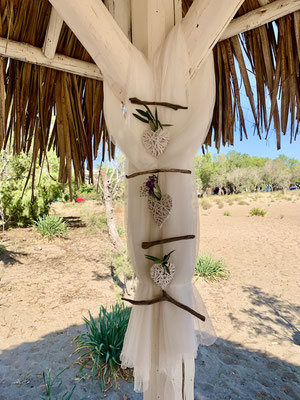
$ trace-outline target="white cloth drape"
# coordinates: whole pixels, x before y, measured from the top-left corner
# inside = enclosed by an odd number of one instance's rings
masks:
[[[138,281],[136,299],[151,299],[161,293],[150,278],[151,262],[145,259],[145,253],[160,257],[174,249],[171,260],[176,266],[175,277],[167,289],[170,295],[206,316],[206,322],[198,321],[188,313],[169,303],[160,303],[150,306],[134,306],[132,312],[121,357],[123,366],[134,367],[135,391],[144,391],[144,399],[155,399],[176,400],[182,399],[182,366],[184,362],[185,381],[184,385],[185,399],[193,400],[194,359],[199,344],[209,345],[214,342],[215,336],[211,323],[200,297],[195,291],[192,282],[198,246],[198,207],[194,174],[188,175],[177,173],[159,173],[159,183],[163,194],[168,193],[173,198],[173,208],[170,216],[161,229],[156,226],[147,208],[147,199],[139,196],[139,188],[146,179],[147,175],[130,179],[127,183],[128,248]],[[104,107],[106,120],[109,130],[117,145],[127,157],[127,174],[154,168],[178,168],[194,170],[193,158],[206,137],[210,125],[215,99],[215,79],[213,57],[211,53],[191,83],[189,79],[189,61],[184,38],[180,26],[176,26],[170,33],[155,59],[154,66],[150,64],[138,50],[133,49],[128,75],[128,84],[124,104],[115,96],[108,83],[104,81],[105,99]],[[138,107],[129,102],[129,97],[137,97],[143,100],[156,101],[164,101],[188,106],[188,110],[175,111],[168,108],[158,107],[160,122],[174,125],[169,128],[170,142],[164,153],[157,160],[146,152],[141,141],[142,133],[148,127],[131,115]],[[156,246],[146,251],[141,248],[141,242],[195,233],[197,239]]]

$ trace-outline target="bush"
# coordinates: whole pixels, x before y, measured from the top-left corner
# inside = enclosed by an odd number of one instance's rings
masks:
[[[225,211],[224,214],[224,216],[229,216],[232,214],[228,211]]]
[[[105,214],[88,213],[84,213],[82,217],[84,221],[89,228],[97,228],[102,229],[105,225],[106,227],[106,218]]]
[[[68,228],[66,224],[61,217],[59,217],[51,215],[46,215],[42,217],[39,217],[37,221],[35,223],[37,232],[46,238],[51,239],[62,236],[68,231]]]
[[[251,217],[252,216],[260,216],[264,217],[266,215],[267,211],[263,209],[257,208],[252,208],[249,213]]]
[[[220,280],[229,278],[229,272],[224,263],[222,259],[215,260],[209,255],[202,255],[197,258],[196,266],[195,271],[195,275],[198,277],[202,277],[209,280]]]
[[[119,277],[123,277],[123,281],[124,279],[125,283],[127,279],[132,279],[133,277],[133,269],[130,263],[129,257],[127,252],[125,253],[119,254],[118,256],[114,258],[113,263],[114,268],[115,270],[115,274]]]
[[[206,210],[212,207],[212,203],[207,199],[204,199],[201,201],[201,205],[204,210]]]
[[[77,346],[76,353],[83,349],[85,353],[79,356],[79,361],[81,365],[81,372],[84,367],[92,369],[93,377],[98,377],[103,391],[106,386],[110,385],[112,379],[116,384],[118,376],[126,377],[124,370],[121,369],[120,355],[122,350],[124,339],[129,320],[131,309],[126,307],[122,304],[117,304],[111,308],[111,312],[108,312],[105,307],[101,306],[98,319],[96,321],[89,311],[89,319],[84,318],[84,320],[87,332],[77,336],[74,340]]]
[[[62,185],[50,177],[47,170],[43,170],[41,175],[41,167],[37,167],[35,172],[36,180],[35,178],[34,197],[32,194],[32,183],[30,179],[24,192],[24,189],[30,167],[30,157],[25,155],[14,156],[2,153],[0,157],[0,168],[1,172],[0,187],[0,210],[3,215],[3,221],[6,227],[11,226],[20,226],[22,227],[30,225],[40,216],[47,214],[49,211],[51,203],[60,197],[62,192]],[[51,171],[55,170],[58,164],[57,157],[53,154],[49,154],[49,160]]]

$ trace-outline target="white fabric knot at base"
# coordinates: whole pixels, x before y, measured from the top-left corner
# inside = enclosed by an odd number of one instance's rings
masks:
[[[210,125],[215,99],[215,79],[213,58],[211,54],[190,83],[189,76],[189,60],[185,41],[179,24],[169,33],[152,66],[139,51],[133,49],[129,70],[126,98],[119,99],[104,80],[104,106],[106,121],[110,132],[118,146],[127,157],[127,174],[155,168],[178,168],[192,170],[192,175],[176,173],[160,173],[159,182],[162,193],[167,194],[172,198],[172,212],[160,229],[147,208],[147,203],[139,195],[139,189],[146,177],[138,176],[127,181],[127,235],[129,254],[139,281],[135,298],[139,300],[149,300],[161,294],[161,289],[155,285],[150,276],[151,261],[145,259],[145,252],[141,246],[142,242],[189,234],[194,234],[196,239],[153,246],[147,253],[159,258],[173,250],[170,262],[175,263],[176,271],[173,279],[167,287],[167,292],[174,298],[206,316],[205,322],[201,322],[185,311],[167,302],[144,306],[133,306],[121,357],[123,366],[134,367],[135,391],[144,391],[144,399],[182,400],[182,365],[184,365],[184,387],[186,400],[193,400],[193,386],[194,362],[199,344],[208,345],[214,343],[215,335],[211,323],[201,299],[194,289],[192,283],[198,248],[199,235],[198,204],[194,172],[194,156],[206,137]],[[163,107],[158,108],[159,121],[173,125],[168,129],[169,135],[169,142],[163,153],[157,158],[147,152],[141,139],[146,126],[131,115],[136,108],[129,100],[130,96],[149,101],[161,101],[187,106],[189,109],[176,111]]]

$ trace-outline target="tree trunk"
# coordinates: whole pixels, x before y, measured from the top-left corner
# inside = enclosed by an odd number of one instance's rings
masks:
[[[107,224],[109,236],[112,243],[116,249],[119,253],[123,253],[124,249],[124,245],[118,233],[115,222],[114,217],[113,211],[112,196],[110,188],[110,184],[108,179],[107,174],[104,170],[101,170],[101,175],[103,190],[103,198],[105,207],[105,211]]]

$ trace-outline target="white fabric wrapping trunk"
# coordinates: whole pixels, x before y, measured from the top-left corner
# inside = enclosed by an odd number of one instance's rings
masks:
[[[151,261],[145,260],[145,253],[160,257],[174,249],[171,260],[176,266],[175,276],[166,291],[176,299],[206,316],[206,322],[201,322],[185,311],[169,303],[165,302],[149,306],[134,306],[132,311],[121,357],[123,367],[134,367],[135,391],[144,391],[144,399],[150,400],[156,399],[173,400],[182,399],[182,366],[184,362],[184,398],[190,400],[194,399],[193,389],[194,381],[194,362],[199,344],[210,345],[215,341],[214,331],[202,301],[192,285],[199,239],[198,230],[199,226],[197,197],[194,173],[194,156],[206,137],[211,121],[215,99],[215,79],[213,57],[211,53],[191,83],[189,79],[189,61],[185,43],[180,26],[176,26],[170,33],[155,60],[155,65],[151,65],[138,50],[133,49],[132,60],[128,73],[128,85],[124,104],[116,97],[108,84],[104,81],[106,122],[114,141],[127,158],[127,174],[154,168],[179,168],[193,170],[193,175],[177,173],[159,173],[159,184],[163,194],[169,194],[173,200],[173,208],[170,216],[160,229],[155,224],[147,207],[147,198],[140,197],[139,190],[149,175],[138,176],[127,181],[128,250],[138,279],[138,284],[135,298],[139,300],[151,299],[162,292],[150,278]],[[170,142],[163,154],[157,159],[148,154],[142,144],[142,135],[147,126],[131,115],[138,108],[143,108],[129,103],[129,97],[137,97],[143,100],[156,101],[164,101],[188,106],[188,110],[174,110],[158,106],[158,115],[161,122],[174,125],[169,128]],[[196,240],[180,241],[157,246],[145,251],[141,246],[142,241],[150,241],[190,234],[196,234]]]

